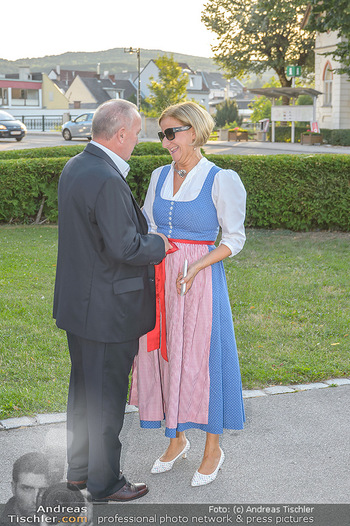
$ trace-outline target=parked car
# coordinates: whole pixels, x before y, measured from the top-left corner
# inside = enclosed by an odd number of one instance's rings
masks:
[[[67,122],[62,125],[62,135],[64,139],[68,141],[75,137],[85,137],[91,140],[91,135],[92,119],[95,112],[88,112],[90,113],[85,113]]]
[[[0,138],[13,138],[17,140],[17,141],[21,141],[27,132],[26,126],[22,122],[18,120],[6,111],[0,110]]]

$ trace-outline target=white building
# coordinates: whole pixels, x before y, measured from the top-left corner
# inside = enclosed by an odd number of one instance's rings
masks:
[[[317,34],[315,46],[315,89],[323,93],[317,98],[317,107],[316,111],[317,119],[320,128],[331,129],[350,129],[350,79],[348,75],[340,75],[333,71],[341,65],[330,55],[325,56],[324,53],[334,51],[339,40],[336,32],[325,33]]]

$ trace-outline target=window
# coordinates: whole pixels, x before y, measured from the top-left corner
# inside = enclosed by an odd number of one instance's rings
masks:
[[[29,89],[12,88],[12,104],[15,106],[39,106],[39,90]]]
[[[327,64],[324,71],[324,87],[323,92],[324,90],[323,99],[323,105],[326,106],[331,106],[332,102],[332,92],[333,74],[330,63],[327,63]]]
[[[0,106],[3,106],[8,105],[8,89],[6,88],[0,88]]]
[[[80,116],[75,119],[75,122],[80,123],[80,122],[84,122],[88,120],[88,114],[84,114]]]

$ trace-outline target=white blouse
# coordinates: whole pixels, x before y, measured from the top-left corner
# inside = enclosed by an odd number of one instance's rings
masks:
[[[226,245],[231,251],[230,257],[240,252],[246,240],[244,225],[246,201],[246,191],[237,173],[232,170],[226,170],[222,169],[215,175],[212,191],[212,199],[217,211],[218,220],[222,230],[222,236],[220,244]],[[173,189],[174,171],[172,166],[161,189],[161,197],[166,200],[179,201],[185,202],[193,200],[199,195],[207,175],[214,164],[203,157],[198,163],[187,175],[177,193],[173,195]],[[156,188],[162,167],[158,167],[152,174],[150,183],[145,200],[143,211],[147,219],[149,226],[150,232],[156,232],[157,228],[153,216],[153,204],[155,197]]]

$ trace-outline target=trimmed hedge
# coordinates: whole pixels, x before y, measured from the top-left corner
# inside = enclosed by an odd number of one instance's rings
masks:
[[[231,168],[239,174],[246,188],[248,196],[246,225],[250,227],[273,228],[283,228],[299,231],[304,231],[316,229],[350,231],[350,186],[349,182],[350,166],[350,155],[314,154],[310,155],[242,156],[208,155],[207,158],[223,168]],[[50,221],[57,222],[57,184],[60,173],[69,157],[43,158],[0,160],[0,222],[30,222],[35,220],[45,197],[43,216]],[[138,202],[142,205],[149,182],[151,172],[157,167],[170,162],[169,155],[153,156],[133,156],[130,160],[131,171],[127,179]]]
[[[222,168],[233,168],[240,176],[247,191],[247,214],[246,225],[251,227],[272,228],[284,228],[297,231],[304,231],[316,229],[350,231],[350,155],[313,154],[311,155],[241,156],[227,156],[211,155],[207,157]]]
[[[133,156],[148,155],[167,155],[170,159],[170,155],[167,150],[163,147],[161,142],[142,142],[137,144],[133,151],[132,158]]]
[[[43,215],[50,221],[57,222],[57,188],[59,176],[65,164],[69,159],[69,157],[60,157],[58,158],[34,158],[28,159],[24,158],[4,160],[0,159],[0,222],[23,222],[27,223],[33,221],[36,217],[39,211],[44,197],[45,201],[43,211]]]
[[[26,158],[41,158],[72,157],[82,152],[85,148],[87,144],[78,144],[76,145],[49,147],[4,151],[0,152],[0,160]],[[144,142],[136,145],[133,152],[132,156],[155,155],[169,155],[160,142]]]
[[[35,148],[18,150],[0,151],[0,161],[7,159],[20,159],[24,158],[28,159],[41,158],[53,158],[72,157],[82,152],[86,145],[77,144],[77,145],[50,147]]]

